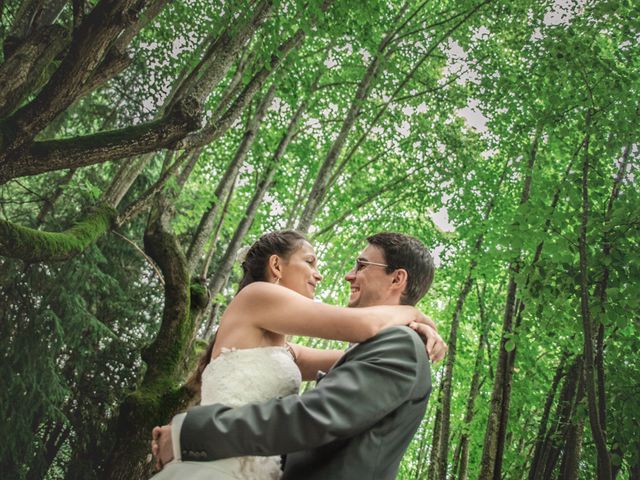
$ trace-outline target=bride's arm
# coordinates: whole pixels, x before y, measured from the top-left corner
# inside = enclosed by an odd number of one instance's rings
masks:
[[[291,343],[289,345],[292,349],[295,355],[296,363],[301,373],[302,379],[306,381],[311,380],[316,380],[318,371],[328,372],[330,369],[345,352],[342,350],[330,350],[318,349]]]
[[[394,325],[407,325],[413,321],[421,323],[432,324],[433,322],[415,308],[410,306],[381,306],[357,308],[343,308],[315,302],[289,289],[263,282],[256,282],[241,290],[227,309],[226,314],[250,323],[255,327],[285,335],[298,335],[353,342],[362,342],[374,336],[382,330]]]

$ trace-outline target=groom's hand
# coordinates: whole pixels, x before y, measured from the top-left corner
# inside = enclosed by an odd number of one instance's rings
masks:
[[[413,322],[408,326],[416,331],[421,336],[425,343],[426,350],[429,357],[432,362],[436,362],[443,359],[448,349],[447,345],[434,328],[429,325],[422,323]]]
[[[152,453],[156,460],[156,468],[160,470],[173,459],[173,451],[171,429],[171,425],[165,425],[161,427],[155,427],[152,431],[152,440],[151,444],[152,448]]]

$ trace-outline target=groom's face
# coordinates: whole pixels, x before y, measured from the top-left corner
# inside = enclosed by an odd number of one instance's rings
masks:
[[[351,291],[348,307],[365,307],[379,305],[384,305],[397,304],[398,302],[390,293],[390,289],[393,277],[392,274],[387,274],[384,266],[355,262],[355,264],[349,272],[345,275],[345,279],[350,283]],[[384,253],[379,247],[372,245],[368,245],[357,258],[358,261],[380,264],[386,264]]]

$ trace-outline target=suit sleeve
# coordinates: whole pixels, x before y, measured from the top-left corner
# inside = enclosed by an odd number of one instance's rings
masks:
[[[234,409],[221,405],[198,406],[189,411],[183,423],[180,435],[182,460],[210,460],[247,455],[272,455],[313,448],[340,438],[348,438],[366,430],[410,398],[418,383],[417,372],[424,374],[425,368],[419,368],[419,362],[427,362],[423,344],[417,338],[417,334],[406,327],[391,327],[348,353],[349,358],[335,368],[312,390],[302,395],[293,395],[259,404],[250,404]]]

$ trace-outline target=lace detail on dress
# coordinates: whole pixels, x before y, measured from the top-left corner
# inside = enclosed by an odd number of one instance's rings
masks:
[[[301,381],[301,374],[290,353],[286,347],[260,347],[247,349],[223,348],[219,356],[210,362],[202,373],[201,405],[218,403],[233,407],[237,407],[248,403],[261,402],[288,395],[298,393]],[[233,474],[238,479],[278,480],[281,476],[280,457],[239,457],[232,460],[237,461]]]
[[[260,347],[247,349],[233,349],[223,348],[220,355],[210,362],[204,370],[202,376],[201,405],[218,403],[233,407],[241,406],[247,403],[260,402],[275,398],[297,393],[301,382],[301,375],[286,347]]]

